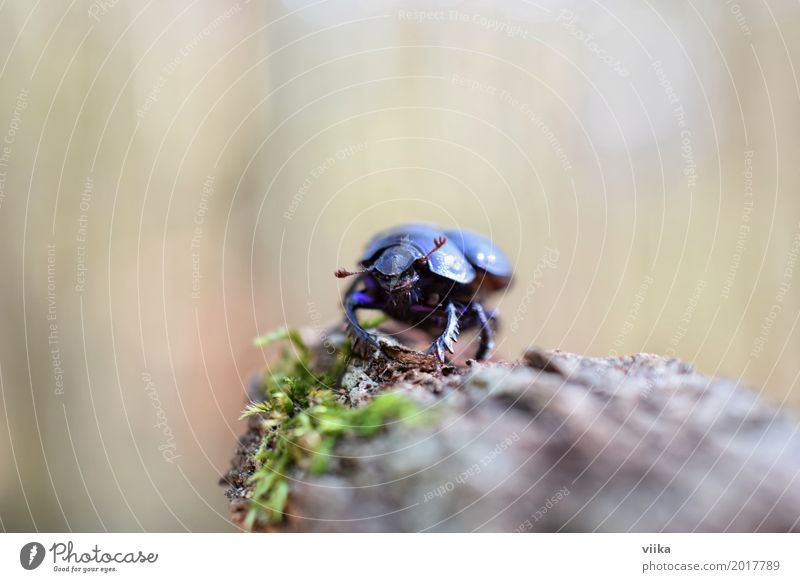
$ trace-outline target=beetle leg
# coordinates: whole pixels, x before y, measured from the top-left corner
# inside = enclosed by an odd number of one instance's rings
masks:
[[[445,327],[441,335],[435,340],[426,352],[434,354],[437,370],[439,365],[445,363],[445,350],[453,353],[454,344],[457,340],[459,332],[459,315],[455,305],[449,301],[445,307],[446,318],[447,316]]]
[[[496,315],[492,312],[488,315],[479,302],[472,302],[470,308],[477,318],[480,329],[480,343],[475,358],[480,361],[487,359],[487,358],[495,346],[494,336],[495,332],[493,325]]]
[[[355,291],[355,283],[348,291],[345,296],[344,309],[348,327],[348,331],[353,339],[353,348],[367,356],[367,346],[380,350],[380,345],[373,335],[368,332],[361,326],[356,316],[356,310],[365,308],[372,309],[379,307],[372,297],[367,292],[361,291]]]

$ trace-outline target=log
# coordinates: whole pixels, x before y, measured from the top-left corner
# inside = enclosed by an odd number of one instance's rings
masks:
[[[429,357],[387,337],[381,340],[388,355],[352,356],[334,389],[348,407],[364,407],[378,395],[393,392],[408,397],[428,420],[424,422],[389,422],[375,435],[343,434],[337,441],[324,474],[314,474],[300,467],[287,468],[289,493],[279,521],[250,523],[252,529],[267,531],[334,532],[563,532],[791,532],[800,530],[800,448],[798,422],[732,379],[706,377],[682,361],[649,354],[599,358],[536,348],[517,361],[467,362],[435,371]],[[258,466],[256,451],[266,443],[263,419],[255,415],[250,421],[225,478],[233,523],[245,525],[253,491],[248,480]],[[319,370],[334,365],[318,345],[311,346]]]

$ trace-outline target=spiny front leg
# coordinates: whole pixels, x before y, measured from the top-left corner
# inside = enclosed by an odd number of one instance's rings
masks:
[[[476,315],[480,330],[480,343],[475,358],[479,361],[485,360],[493,350],[495,346],[494,336],[495,332],[493,325],[495,318],[494,312],[487,313],[479,302],[475,302],[470,305],[470,310]]]
[[[356,291],[352,285],[345,296],[344,309],[348,327],[348,331],[353,339],[353,349],[365,356],[370,355],[369,351],[370,346],[374,350],[381,350],[380,345],[373,335],[363,328],[356,317],[356,310],[361,309],[379,309],[381,308],[370,294],[364,291]]]
[[[448,302],[445,308],[446,318],[446,323],[442,334],[435,340],[426,352],[434,354],[437,370],[440,365],[445,363],[445,350],[453,353],[454,344],[457,340],[459,332],[459,314],[457,308],[452,302]]]

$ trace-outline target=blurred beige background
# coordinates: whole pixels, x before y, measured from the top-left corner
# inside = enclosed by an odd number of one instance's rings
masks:
[[[511,358],[532,344],[597,355],[649,351],[683,357],[705,373],[740,377],[777,404],[797,411],[800,223],[800,88],[798,81],[800,7],[794,2],[554,2],[378,2],[285,0],[281,2],[24,2],[0,2],[0,157],[1,309],[0,524],[4,530],[229,530],[227,506],[218,482],[235,445],[248,377],[265,366],[268,356],[252,346],[253,337],[283,323],[321,327],[339,318],[337,268],[353,266],[366,239],[377,229],[401,220],[422,219],[491,233],[516,263],[516,286],[497,300],[506,322],[499,350]]]

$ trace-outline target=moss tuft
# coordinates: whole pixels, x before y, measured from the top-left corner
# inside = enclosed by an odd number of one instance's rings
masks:
[[[351,345],[348,339],[338,346],[335,361],[327,371],[313,371],[313,355],[296,330],[285,328],[268,333],[256,340],[257,345],[266,346],[281,341],[288,341],[294,349],[285,348],[277,363],[265,374],[262,385],[264,401],[250,403],[243,412],[241,418],[258,417],[264,438],[255,456],[255,470],[248,481],[252,491],[245,526],[251,530],[255,525],[276,524],[282,521],[290,490],[289,474],[321,474],[329,469],[333,448],[342,436],[371,437],[384,429],[388,421],[394,420],[409,423],[425,422],[426,417],[409,398],[395,392],[382,393],[361,408],[351,408],[340,401],[335,390],[351,356]],[[379,325],[380,320],[370,324]]]

